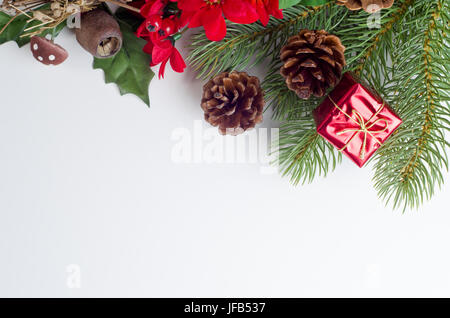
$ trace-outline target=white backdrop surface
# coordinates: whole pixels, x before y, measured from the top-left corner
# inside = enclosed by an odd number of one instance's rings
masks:
[[[56,41],[69,51],[70,58],[59,67],[47,67],[36,62],[27,48],[18,49],[14,42],[0,46],[1,71],[0,132],[0,296],[26,296],[95,297],[100,296],[193,297],[432,296],[450,296],[450,241],[449,181],[433,198],[418,211],[403,213],[383,207],[372,186],[370,168],[360,169],[346,159],[328,178],[319,178],[310,185],[295,187],[277,174],[262,174],[258,164],[250,163],[239,164],[175,163],[170,157],[175,143],[171,136],[177,128],[193,129],[195,120],[203,119],[199,103],[202,85],[190,70],[181,75],[168,71],[165,80],[154,80],[150,86],[151,104],[150,110],[133,95],[120,96],[115,85],[104,85],[102,71],[91,69],[92,58],[79,47],[71,33],[66,30]],[[262,127],[276,127],[267,117]]]

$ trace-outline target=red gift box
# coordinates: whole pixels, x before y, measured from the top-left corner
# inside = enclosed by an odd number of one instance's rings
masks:
[[[347,72],[340,82],[322,103],[318,108],[313,111],[313,115],[317,126],[317,132],[356,163],[360,167],[362,167],[395,130],[401,125],[402,121],[386,103],[368,89],[359,83]]]

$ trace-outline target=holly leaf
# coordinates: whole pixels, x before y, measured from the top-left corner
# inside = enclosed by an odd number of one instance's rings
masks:
[[[118,19],[123,38],[123,42],[121,50],[113,57],[105,59],[94,58],[93,69],[103,69],[106,83],[115,83],[119,88],[121,95],[129,94],[133,94],[137,96],[149,106],[149,85],[155,73],[150,69],[150,56],[143,52],[143,48],[146,43],[146,41],[136,36],[133,31],[130,25]]]
[[[21,47],[30,42],[30,37],[20,37],[25,33],[24,31],[26,28],[40,24],[40,21],[33,21],[27,24],[28,17],[24,15],[20,15],[13,20],[0,35],[0,45],[9,41],[15,41],[19,47]],[[63,22],[59,24],[59,25],[52,29],[48,29],[41,33],[40,36],[44,36],[48,34],[53,34],[53,37],[55,37],[63,30],[67,23]],[[5,26],[13,17],[5,13],[0,11],[0,30],[2,30]],[[39,9],[45,9],[50,5],[44,5]]]
[[[22,35],[24,30],[27,26],[27,22],[26,22],[28,18],[23,15],[19,16],[12,21],[0,35],[0,45],[9,41],[16,41],[20,47],[21,46],[18,41],[20,41],[20,35]],[[3,12],[0,12],[0,30],[2,30],[5,26],[12,18],[11,16]]]
[[[304,5],[313,6],[321,5],[326,3],[330,0],[279,0],[279,5],[280,9],[285,9],[293,6],[300,3]]]

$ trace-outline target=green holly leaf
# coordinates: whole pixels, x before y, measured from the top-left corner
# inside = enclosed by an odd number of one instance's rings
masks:
[[[22,35],[25,28],[26,28],[27,22],[26,22],[28,18],[23,15],[18,17],[6,27],[6,29],[0,35],[0,44],[10,41],[14,41],[18,42],[20,39],[20,35]],[[2,30],[6,24],[10,21],[12,17],[4,12],[0,12],[0,30]],[[21,45],[18,43],[19,47]]]
[[[10,41],[14,41],[21,47],[30,42],[30,37],[21,37],[21,35],[25,33],[24,31],[26,28],[40,24],[40,21],[33,21],[27,24],[28,17],[24,15],[20,15],[12,21],[0,35],[0,45],[6,42]],[[53,34],[53,37],[55,37],[63,30],[67,23],[63,22],[54,28],[46,30],[39,35],[44,36],[48,34]],[[12,17],[4,12],[0,12],[0,31],[10,21]],[[45,9],[50,5],[44,5],[39,9]]]
[[[285,9],[293,6],[300,3],[304,5],[315,6],[324,4],[328,2],[330,0],[279,0],[279,5],[280,9]]]
[[[137,96],[149,106],[149,86],[150,82],[154,76],[154,72],[150,68],[150,56],[142,51],[143,48],[146,43],[146,41],[137,37],[134,33],[131,26],[120,20],[118,20],[121,30],[123,38],[123,42],[121,50],[113,57],[105,59],[94,58],[93,69],[102,69],[105,74],[105,83],[115,83],[119,88],[121,95],[128,94],[133,94]]]

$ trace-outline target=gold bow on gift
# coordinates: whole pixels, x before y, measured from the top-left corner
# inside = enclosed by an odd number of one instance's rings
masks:
[[[374,134],[385,132],[388,128],[388,120],[380,118],[371,123],[372,119],[379,115],[379,114],[385,105],[384,101],[382,105],[366,122],[362,116],[357,110],[352,110],[352,114],[356,117],[356,119],[349,115],[345,112],[335,103],[331,97],[328,97],[331,101],[338,110],[354,122],[360,127],[356,128],[345,129],[337,133],[337,135],[344,134],[350,132],[355,132],[355,133],[340,151],[345,150],[354,138],[360,133],[364,133],[364,137],[362,146],[360,152],[360,158],[363,159],[365,158],[366,150],[367,139],[367,135],[369,135],[378,143],[382,146],[382,142],[374,136]],[[384,129],[378,130],[371,130],[373,126],[374,126],[381,122],[385,122],[385,126]]]

